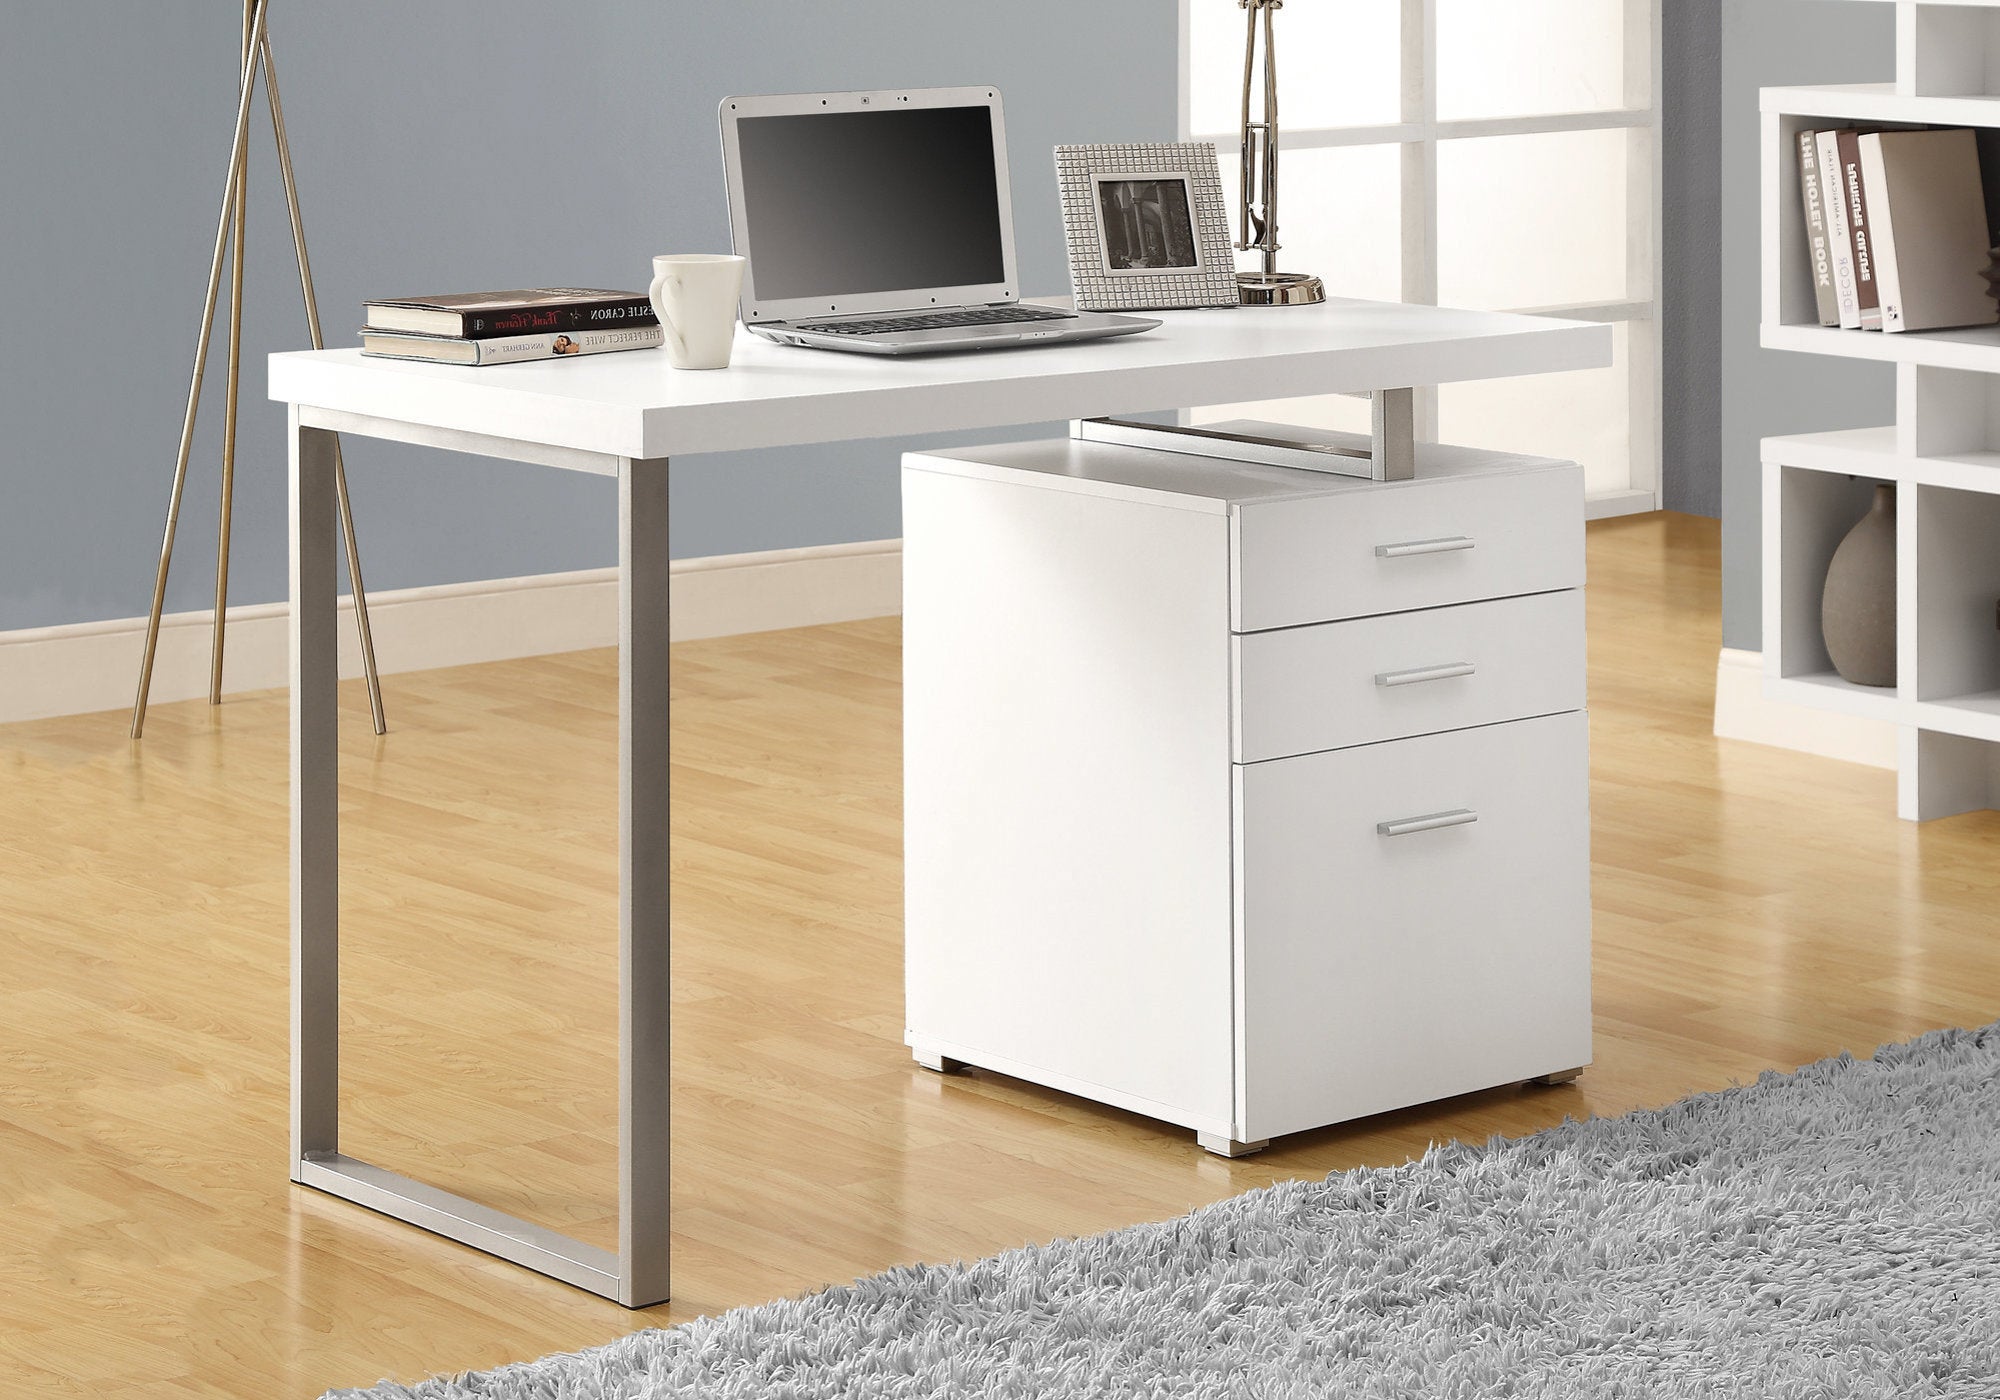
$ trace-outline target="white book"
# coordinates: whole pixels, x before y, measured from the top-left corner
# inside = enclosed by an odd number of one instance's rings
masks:
[[[362,350],[366,355],[473,365],[485,365],[660,347],[663,343],[663,329],[656,325],[605,330],[585,330],[476,339],[369,328],[362,331]]]
[[[1885,331],[1898,332],[1996,323],[2000,314],[1984,274],[1990,265],[1988,229],[1976,137],[1972,129],[1877,132],[1860,137],[1860,151]]]
[[[1841,328],[1860,329],[1862,323],[1845,199],[1838,194],[1839,182],[1836,175],[1831,184],[1823,183],[1828,238]],[[1837,130],[1821,131],[1816,138],[1820,172],[1839,172],[1841,165]]]

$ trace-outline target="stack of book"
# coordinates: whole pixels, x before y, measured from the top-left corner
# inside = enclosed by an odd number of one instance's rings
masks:
[[[1969,129],[1859,131],[1844,129],[1799,131],[1797,146],[1806,231],[1821,325],[1897,332],[1992,324],[2000,319],[1991,278],[1994,264],[1976,133]]]
[[[473,365],[481,365],[659,347],[664,338],[646,293],[558,287],[381,300],[365,303],[366,324],[361,334],[363,354]]]

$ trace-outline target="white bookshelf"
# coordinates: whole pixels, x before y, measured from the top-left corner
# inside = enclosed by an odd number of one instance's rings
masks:
[[[1808,261],[1795,151],[1799,129],[1851,125],[2000,127],[2000,0],[1959,0],[1951,5],[1897,0],[1897,80],[1893,83],[1779,87],[1763,89],[1763,254],[1761,343],[1768,348],[1891,362],[1897,366],[1897,422],[1883,427],[1767,438],[1763,443],[1764,692],[1771,699],[1892,723],[1898,731],[1899,813],[1918,821],[2000,805],[2000,455],[2000,326],[1895,334],[1823,328],[1818,323]],[[1820,600],[1828,562],[1880,481],[1897,485],[1898,684],[1891,689],[1852,685],[1835,674],[1820,634]]]

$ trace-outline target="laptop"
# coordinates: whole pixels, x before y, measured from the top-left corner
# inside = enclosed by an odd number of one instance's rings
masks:
[[[1001,97],[994,87],[727,97],[719,107],[733,251],[748,258],[739,311],[750,332],[781,343],[876,354],[1019,347],[1130,334],[1157,327],[1158,320],[1034,306],[1020,301]]]

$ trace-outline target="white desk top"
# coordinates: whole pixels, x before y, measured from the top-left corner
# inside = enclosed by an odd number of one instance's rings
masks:
[[[278,401],[531,443],[638,458],[984,427],[1574,370],[1610,365],[1613,339],[1607,324],[1339,299],[1318,307],[1222,309],[1156,313],[1165,324],[1139,336],[1026,349],[911,357],[881,357],[776,345],[738,330],[733,364],[723,371],[675,371],[660,350],[622,353],[474,368],[367,357],[354,348],[271,355],[268,396]]]

